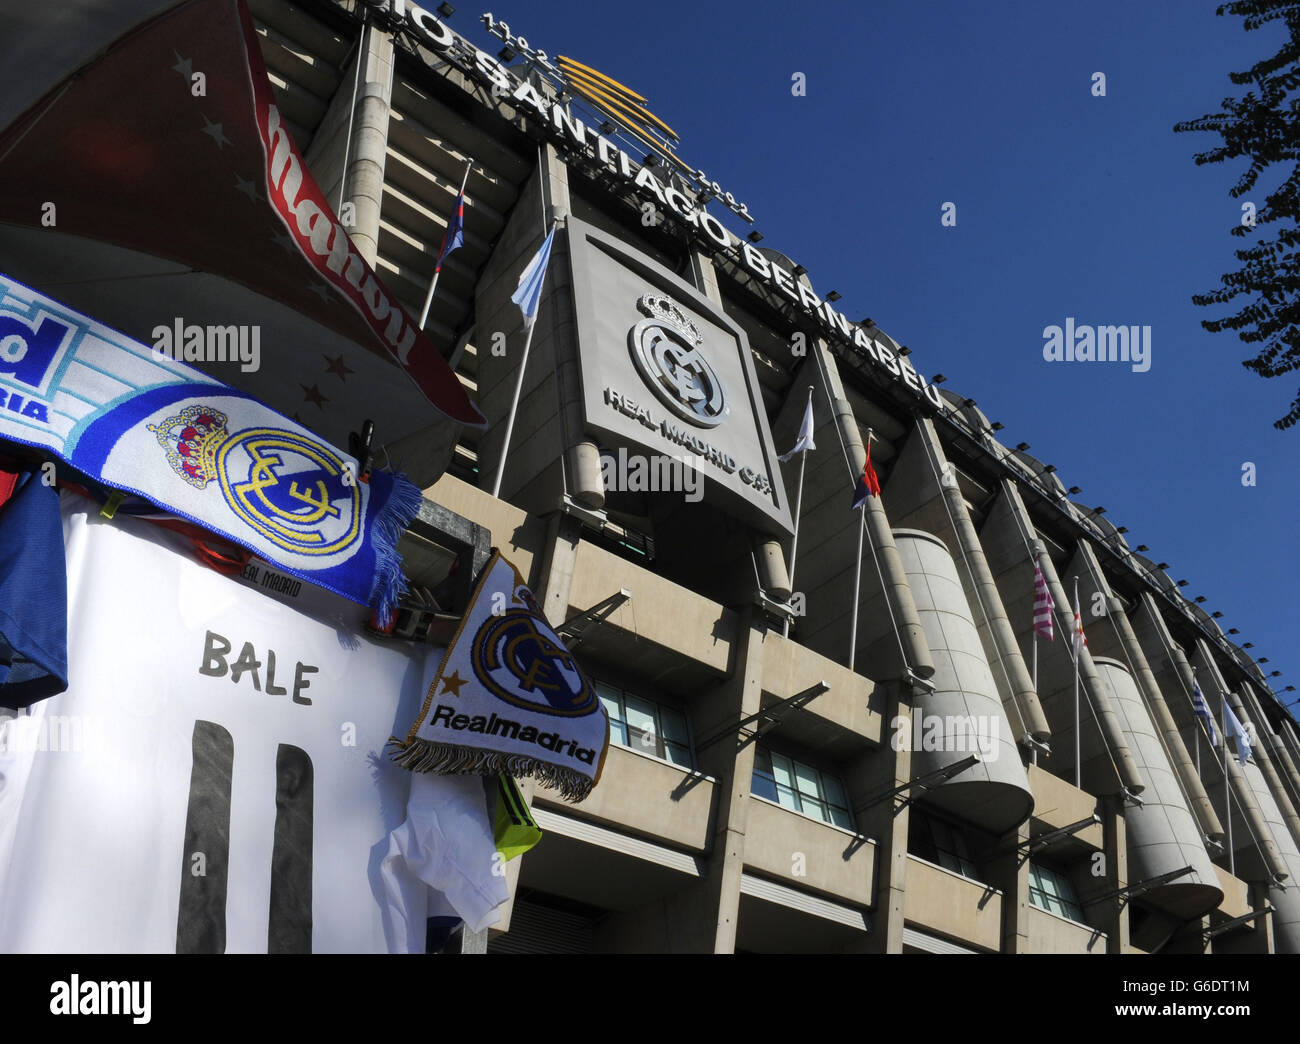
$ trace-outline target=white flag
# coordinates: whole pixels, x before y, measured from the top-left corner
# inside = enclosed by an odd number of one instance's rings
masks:
[[[1224,730],[1227,737],[1235,739],[1238,758],[1241,764],[1245,765],[1251,756],[1252,746],[1251,739],[1245,728],[1235,715],[1225,694],[1223,698],[1223,708],[1225,721]]]
[[[785,462],[798,453],[815,449],[814,436],[814,422],[811,398],[807,404],[797,441],[793,448],[787,453],[778,458],[781,462]]]

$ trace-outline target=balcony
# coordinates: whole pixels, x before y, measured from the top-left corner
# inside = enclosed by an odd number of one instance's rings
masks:
[[[558,792],[539,786],[535,792],[535,802],[615,829],[641,835],[661,843],[696,852],[708,849],[711,835],[713,800],[716,781],[649,755],[611,744],[600,781],[585,801],[576,805],[563,801]]]
[[[992,952],[1000,951],[1003,895],[1000,890],[966,878],[909,854],[906,871],[904,915],[906,922]]]
[[[1106,954],[1106,933],[1030,905],[1027,918],[1028,938],[1024,953],[1029,954]]]
[[[800,889],[817,891],[858,906],[870,906],[874,901],[875,843],[853,833],[787,809],[765,799],[751,795],[748,803],[744,850],[746,866]]]
[[[635,664],[638,673],[647,680],[682,691],[717,681],[729,671],[739,621],[733,611],[584,540],[578,546],[570,594],[570,614],[585,610],[625,588],[632,598],[586,635],[581,653],[606,662]]]
[[[887,697],[885,688],[814,651],[772,631],[763,638],[763,705],[767,706],[795,695],[820,682],[825,682],[830,689],[782,721],[781,735],[825,754],[835,760],[846,760],[859,753],[869,744],[880,745]]]

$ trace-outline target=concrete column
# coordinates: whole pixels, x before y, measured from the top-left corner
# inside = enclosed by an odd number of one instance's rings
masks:
[[[390,34],[369,23],[362,28],[359,46],[344,71],[332,102],[304,159],[332,206],[338,207],[340,177],[344,180],[343,202],[354,207],[354,220],[347,226],[355,248],[373,268],[376,264],[393,80],[394,42]],[[352,125],[350,143],[348,137],[349,117]]]
[[[1033,564],[1038,562],[1056,607],[1056,641],[1039,643],[1038,695],[1054,729],[1053,773],[1065,777],[1062,765],[1073,767],[1074,733],[1072,683],[1074,667],[1070,652],[1071,637],[1062,621],[1068,622],[1073,604],[1060,581],[1053,562],[1042,544],[1014,481],[1005,478],[999,482],[999,495],[984,523],[982,544],[1006,606],[1015,606],[1015,619],[1024,621],[1021,626],[1026,656],[1032,647]],[[1137,793],[1145,787],[1118,722],[1086,649],[1080,658],[1080,719],[1088,707],[1096,721],[1101,748],[1090,756],[1086,746],[1080,750],[1084,761],[1103,761],[1114,784]],[[1093,788],[1113,786],[1108,780],[1092,783]]]
[[[906,663],[917,677],[927,679],[933,676],[935,668],[898,553],[882,497],[868,497],[863,510],[867,529],[866,537],[879,561],[885,596],[892,610]],[[818,345],[810,349],[820,353],[829,385],[826,389],[836,424],[843,439],[852,470],[860,475],[865,465],[865,449],[851,406],[845,397],[833,355]],[[871,550],[864,550],[864,560],[869,559]]]
[[[1284,784],[1290,784],[1286,791],[1289,801],[1294,809],[1300,790],[1300,775],[1297,771],[1296,764],[1281,737],[1274,730],[1260,703],[1249,683],[1242,683],[1237,691],[1244,702],[1247,712],[1256,726],[1256,731],[1269,747],[1275,767]]]
[[[1107,891],[1125,887],[1129,884],[1129,871],[1123,798],[1117,795],[1102,797],[1100,804],[1103,826],[1105,869],[1100,890]],[[1129,905],[1116,899],[1100,905],[1103,909],[1108,954],[1120,954],[1127,952],[1130,946]]]
[[[1080,728],[1082,724],[1084,706],[1091,701],[1094,716],[1104,743],[1109,750],[1120,784],[1135,795],[1145,789],[1145,783],[1129,749],[1122,727],[1110,703],[1086,646],[1079,654],[1080,694]],[[1051,557],[1043,551],[1036,557],[1058,611],[1070,614],[1073,601],[1060,581]],[[1057,637],[1063,642],[1071,642],[1071,634],[1062,634]],[[1029,533],[1030,520],[1026,511],[1024,521]],[[1015,493],[1015,500],[1019,503],[1019,496]]]
[[[702,770],[718,779],[718,810],[706,878],[674,903],[674,914],[695,941],[690,948],[699,952],[734,953],[739,914],[740,887],[744,864],[745,835],[754,764],[755,742],[739,743],[739,731],[699,752]],[[762,624],[755,619],[753,608],[745,608],[738,632],[736,665],[731,677],[706,698],[698,714],[699,735],[708,735],[758,712],[761,706],[763,653]]]
[[[1030,860],[1022,854],[1021,846],[1029,842],[1031,821],[1027,820],[999,839],[998,854],[989,862],[991,884],[1003,891],[1002,953],[1018,954],[1027,952],[1029,940],[1029,878]]]
[[[902,954],[903,942],[910,805],[901,805],[902,799],[895,797],[877,801],[860,812],[858,819],[858,828],[877,843],[876,893],[870,936],[857,948],[866,953]],[[848,774],[849,797],[856,809],[873,797],[909,782],[913,777],[913,759],[910,743],[904,743],[898,751],[890,743],[861,757]],[[911,720],[914,710],[913,695],[909,686],[896,682],[890,685],[886,722],[904,718]]]
[[[1159,735],[1188,805],[1203,835],[1213,841],[1221,840],[1224,831],[1154,675],[1123,607],[1112,590],[1093,549],[1087,541],[1079,541],[1076,562],[1081,571],[1081,602],[1086,605],[1092,592],[1103,593],[1108,609],[1105,619],[1112,625],[1122,659],[1130,666],[1136,684]]]
[[[1005,702],[1015,705],[1008,709],[1008,720],[1039,742],[1050,742],[1051,731],[1018,643],[958,482],[948,477],[946,457],[931,418],[919,417],[893,473],[908,478],[907,486],[916,499],[930,501],[936,495],[941,498],[942,512],[927,509],[931,524],[910,518],[906,511],[894,510],[893,515],[902,525],[912,525],[946,539],[955,539],[963,565],[963,584],[974,615],[988,645],[989,662]]]
[[[1225,737],[1221,737],[1220,755],[1227,772],[1232,793],[1253,837],[1234,836],[1233,842],[1236,849],[1256,842],[1267,873],[1275,880],[1284,880],[1290,876],[1290,872],[1273,836],[1252,788],[1236,758],[1228,750]],[[1199,639],[1193,656],[1200,672],[1201,687],[1213,714],[1226,698],[1227,688],[1212,657]],[[1191,667],[1183,656],[1179,669],[1185,666],[1190,676]],[[1186,684],[1190,692],[1196,678],[1189,678]],[[1216,721],[1222,722],[1222,713],[1216,713]],[[1230,816],[1232,810],[1225,808],[1225,816]]]
[[[1226,693],[1230,705],[1240,721],[1248,721],[1255,726],[1256,742],[1253,747],[1253,754],[1271,794],[1294,841],[1300,847],[1300,819],[1271,756],[1268,743],[1263,734],[1267,731],[1267,726],[1260,724],[1257,716],[1247,708],[1236,692],[1230,689]]]

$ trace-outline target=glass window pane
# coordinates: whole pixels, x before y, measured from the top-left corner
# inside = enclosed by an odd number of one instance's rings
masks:
[[[752,794],[774,801],[778,800],[776,786],[769,774],[763,774],[756,770],[753,776],[751,787]]]
[[[601,683],[596,683],[596,687],[599,698],[611,722],[623,719],[619,697],[617,691],[609,688]]]
[[[757,747],[755,755],[755,772],[764,774],[770,778],[773,772],[770,754],[765,748]]]
[[[800,811],[801,809],[797,795],[793,789],[778,782],[776,787],[778,796],[777,799],[781,805],[796,811]]]
[[[841,785],[833,776],[822,774],[822,783],[826,800],[833,806],[837,806],[847,809],[848,803]]]
[[[689,736],[686,725],[685,717],[679,712],[670,708],[660,708],[660,719],[664,739],[678,744],[689,744]]]
[[[793,788],[793,778],[789,759],[774,752],[771,756],[774,777],[778,784]]]
[[[655,707],[653,703],[627,693],[625,698],[626,718],[628,724],[635,727],[643,732],[655,733]]]
[[[830,807],[831,820],[835,825],[850,830],[854,829],[850,814],[847,809],[834,806]]]
[[[685,744],[666,742],[664,758],[677,765],[689,768],[691,767],[691,759],[689,749]]]
[[[821,790],[817,771],[798,762],[793,762],[797,783],[797,788],[800,793],[815,798],[821,798]]]
[[[611,720],[610,725],[610,741],[618,745],[628,746],[628,739],[625,725],[622,722]]]

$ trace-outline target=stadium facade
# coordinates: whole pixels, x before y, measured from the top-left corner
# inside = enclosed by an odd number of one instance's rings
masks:
[[[604,776],[587,801],[573,806],[542,786],[525,788],[544,841],[508,868],[514,898],[501,925],[456,945],[489,952],[1300,953],[1300,737],[1260,667],[1157,564],[1024,448],[1008,448],[974,402],[916,369],[909,351],[867,319],[853,322],[818,292],[804,266],[742,234],[744,202],[676,156],[671,129],[600,72],[613,56],[562,59],[535,48],[566,46],[538,8],[523,26],[398,0],[250,0],[278,109],[326,195],[351,205],[351,241],[413,315],[419,315],[465,170],[464,245],[444,261],[427,328],[490,423],[438,442],[440,428],[393,442],[376,416],[383,456],[424,482],[436,508],[479,525],[521,571],[599,689],[613,727]],[[505,440],[527,333],[510,295],[550,227],[558,228],[507,452]],[[1193,713],[1196,690],[1218,724],[1228,708],[1254,738],[1247,760],[1212,744],[1209,725]],[[1034,636],[1036,566],[1053,606],[1053,640]],[[883,491],[849,510],[868,452]],[[816,451],[777,460],[796,440],[810,401]],[[1088,643],[1073,654],[1074,579]]]

